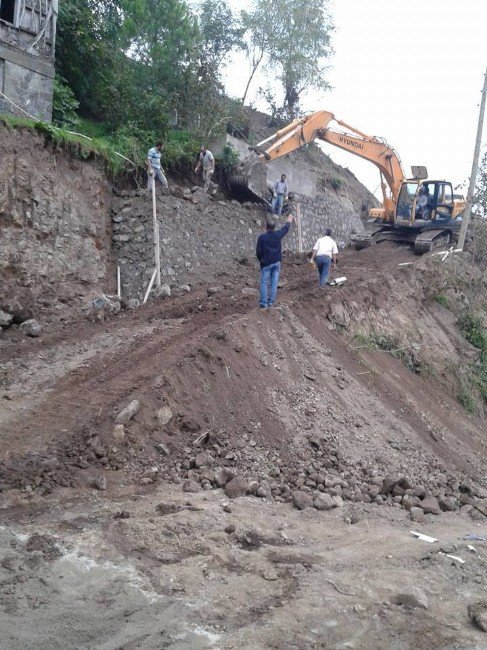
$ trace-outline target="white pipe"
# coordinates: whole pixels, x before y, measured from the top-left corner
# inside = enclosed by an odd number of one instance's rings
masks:
[[[160,248],[159,227],[157,217],[156,197],[155,182],[155,175],[152,178],[152,192],[153,214],[154,247],[155,263],[156,275],[157,279],[156,282],[156,286],[159,287],[161,283],[160,262]]]
[[[119,265],[117,268],[117,294],[119,299],[121,300],[122,296],[121,291],[121,273]]]
[[[147,302],[150,292],[151,291],[156,277],[157,271],[157,269],[155,268],[152,275],[151,279],[144,298],[143,303],[144,304]]]

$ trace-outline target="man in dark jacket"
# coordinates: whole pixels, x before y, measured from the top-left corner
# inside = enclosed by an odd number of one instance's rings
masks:
[[[257,242],[256,255],[261,267],[260,304],[261,309],[265,309],[274,305],[276,299],[277,289],[282,257],[281,244],[282,239],[288,232],[294,218],[291,214],[287,219],[287,223],[280,229],[276,231],[274,221],[268,220],[266,226],[266,233],[260,235]]]

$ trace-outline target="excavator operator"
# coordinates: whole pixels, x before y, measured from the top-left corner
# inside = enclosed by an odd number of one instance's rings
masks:
[[[431,219],[432,212],[434,208],[434,198],[435,197],[431,196],[428,184],[423,184],[420,189],[418,194],[416,212],[416,218],[426,220]]]

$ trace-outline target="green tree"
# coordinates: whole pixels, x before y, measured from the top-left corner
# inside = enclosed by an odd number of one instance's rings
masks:
[[[330,36],[333,28],[331,19],[327,11],[327,0],[308,0],[305,4],[299,0],[279,0],[280,7],[276,13],[279,17],[274,33],[271,56],[271,66],[276,69],[284,91],[284,108],[289,118],[294,118],[298,115],[301,96],[304,91],[312,88],[326,91],[329,87],[326,77],[327,68],[325,62],[331,54]]]
[[[118,33],[121,22],[121,4],[115,0],[63,0],[59,6],[58,24],[56,46],[56,62],[57,74],[69,85],[80,105],[80,112],[102,120],[117,100],[117,73],[120,69],[122,54],[118,46]]]
[[[139,102],[152,104],[152,111],[149,117],[163,114],[172,119],[173,123],[199,131],[204,120],[201,116],[203,106],[212,105],[209,113],[215,110],[213,105],[216,91],[216,80],[201,69],[200,58],[201,35],[196,18],[182,0],[123,0],[124,20],[122,30],[124,47],[133,60],[135,73],[134,83]],[[161,130],[160,126],[153,124],[153,128]]]
[[[250,74],[245,87],[242,99],[244,105],[251,85],[258,70],[265,61],[270,56],[273,39],[274,15],[274,4],[272,0],[257,0],[254,5],[251,11],[241,11],[241,20],[245,36],[244,47],[250,67]]]
[[[165,84],[167,90],[172,90],[179,85],[178,79],[195,61],[199,44],[199,32],[196,19],[191,14],[186,4],[180,0],[122,0],[124,13],[123,32],[125,39],[125,47],[134,59],[148,67],[153,78]]]
[[[217,75],[219,68],[226,64],[225,59],[233,49],[239,49],[243,47],[242,37],[245,29],[240,22],[233,14],[231,10],[224,0],[203,0],[199,12],[199,21],[201,33],[201,43],[200,54],[203,64],[210,66]]]
[[[326,90],[329,86],[326,76],[327,69],[325,63],[332,53],[330,38],[333,27],[331,18],[327,10],[328,0],[310,0],[305,3],[300,0],[255,0],[254,9],[244,16],[244,21],[249,30],[248,45],[249,57],[251,61],[251,76],[244,95],[244,102],[248,91],[248,86],[260,65],[264,64],[268,73],[279,80],[282,86],[284,98],[282,107],[287,118],[293,118],[299,113],[300,103],[303,92],[312,88]]]

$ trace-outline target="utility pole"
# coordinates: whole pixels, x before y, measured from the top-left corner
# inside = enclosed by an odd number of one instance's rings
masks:
[[[471,211],[474,197],[476,180],[477,176],[482,136],[484,118],[487,92],[487,69],[486,69],[481,99],[478,126],[470,179],[465,209],[459,237],[458,248],[463,251],[468,226],[471,215]]]

